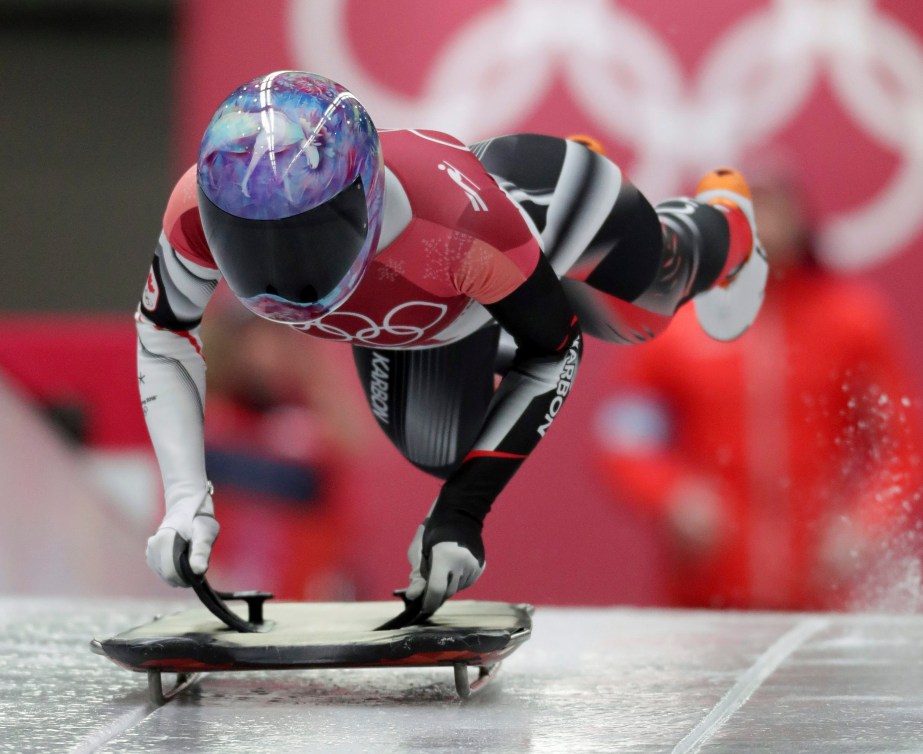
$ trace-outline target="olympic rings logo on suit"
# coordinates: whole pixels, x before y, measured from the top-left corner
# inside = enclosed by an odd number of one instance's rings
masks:
[[[704,169],[735,160],[781,131],[798,115],[824,75],[845,112],[863,132],[882,147],[900,156],[900,164],[883,187],[867,196],[864,203],[827,218],[821,225],[820,251],[831,266],[853,269],[885,260],[917,237],[923,224],[923,92],[923,44],[912,32],[869,0],[773,0],[737,21],[717,40],[690,82],[669,43],[641,18],[610,0],[574,0],[563,10],[558,0],[501,0],[458,28],[431,68],[419,97],[411,97],[384,86],[353,57],[347,27],[347,0],[291,0],[286,24],[297,64],[348,83],[380,122],[445,130],[470,141],[515,129],[541,102],[556,77],[562,79],[599,134],[629,145],[637,158],[630,170],[635,183],[652,196],[670,196]]]
[[[390,347],[409,345],[418,341],[426,335],[428,330],[440,322],[449,308],[442,304],[419,301],[411,301],[396,306],[386,314],[381,324],[377,323],[367,316],[353,312],[336,310],[316,320],[300,325],[292,326],[303,332],[338,341]],[[430,321],[420,324],[401,324],[394,321],[402,314],[410,314],[411,318],[419,320],[424,309],[435,310]],[[358,320],[366,326],[354,331],[344,321],[340,321],[338,326],[334,323],[343,319]],[[398,337],[399,341],[379,342],[383,335]],[[353,327],[358,323],[351,321]]]

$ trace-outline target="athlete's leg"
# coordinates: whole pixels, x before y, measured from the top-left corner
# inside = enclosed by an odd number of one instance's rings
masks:
[[[542,240],[544,251],[559,275],[585,332],[612,342],[631,343],[649,339],[664,330],[679,306],[722,280],[731,252],[753,243],[722,211],[707,203],[689,199],[672,200],[653,207],[610,160],[576,142],[539,135],[511,135],[472,145],[472,150],[526,214]],[[750,233],[745,219],[743,231]]]
[[[730,228],[730,247],[724,267],[718,277],[718,283],[694,298],[695,311],[700,326],[712,337],[719,340],[732,340],[740,336],[754,321],[762,305],[769,269],[768,260],[758,240],[751,193],[746,181],[740,173],[731,169],[719,169],[710,172],[700,181],[696,191],[696,200],[714,207],[724,214]]]
[[[359,376],[374,416],[395,447],[413,464],[427,473],[445,479],[467,453],[481,429],[494,389],[494,370],[499,328],[493,325],[478,331],[460,341],[435,348],[412,350],[382,350],[357,347],[353,349]]]

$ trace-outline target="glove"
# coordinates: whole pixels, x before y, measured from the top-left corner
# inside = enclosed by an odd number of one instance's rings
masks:
[[[432,614],[448,599],[462,589],[468,588],[476,582],[486,566],[479,524],[457,516],[445,521],[436,521],[431,517],[418,527],[407,554],[411,565],[410,583],[405,592],[405,599],[411,601],[423,596],[422,613]]]
[[[200,575],[206,573],[212,546],[219,532],[219,525],[215,517],[210,485],[202,497],[182,500],[171,506],[154,535],[148,539],[146,551],[147,564],[168,584],[175,587],[187,587],[191,586],[180,576],[174,554],[188,549],[190,566],[193,573]]]
[[[413,539],[408,549],[407,554],[408,560],[411,566],[410,579],[410,583],[403,591],[403,596],[408,600],[416,599],[422,594],[426,587],[426,580],[422,575],[421,571],[423,555],[423,537],[425,528],[428,518],[418,526]]]

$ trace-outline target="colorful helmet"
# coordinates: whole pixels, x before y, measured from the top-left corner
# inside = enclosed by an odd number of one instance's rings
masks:
[[[233,293],[254,313],[277,322],[302,323],[318,318],[341,304],[355,290],[377,247],[382,212],[383,162],[377,131],[365,109],[351,93],[333,81],[311,73],[283,71],[252,80],[231,93],[218,108],[202,138],[197,165],[198,203],[205,235],[217,265]]]

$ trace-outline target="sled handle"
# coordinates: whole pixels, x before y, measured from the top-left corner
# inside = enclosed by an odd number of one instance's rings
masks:
[[[203,574],[199,575],[193,572],[189,563],[187,545],[181,538],[177,536],[174,556],[180,574],[185,581],[190,584],[201,602],[211,613],[231,629],[244,633],[265,632],[273,627],[272,621],[265,621],[263,615],[263,605],[266,600],[274,598],[272,593],[256,591],[220,592],[213,589]],[[238,600],[246,602],[248,609],[248,619],[244,620],[234,612],[225,604],[225,600],[231,601]]]
[[[406,591],[402,589],[394,591],[394,595],[400,597],[404,604],[404,608],[401,613],[376,628],[375,631],[390,630],[396,630],[415,625],[422,625],[426,623],[433,613],[423,611],[423,594],[412,600],[407,598]]]

